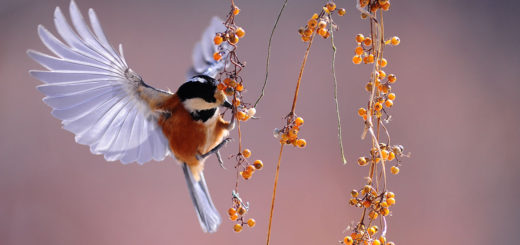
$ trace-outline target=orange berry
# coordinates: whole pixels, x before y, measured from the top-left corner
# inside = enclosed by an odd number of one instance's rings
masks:
[[[362,8],[367,6],[369,4],[369,0],[359,0],[360,6],[361,8],[362,6]]]
[[[363,203],[363,205],[365,208],[369,208],[371,204],[371,202],[367,200],[366,199]]]
[[[396,36],[394,36],[393,38],[392,36],[391,43],[392,45],[396,46],[400,44],[400,38]]]
[[[304,30],[304,36],[307,37],[311,37],[313,32],[313,30],[308,28]]]
[[[381,7],[384,11],[388,11],[390,7],[390,3],[388,0],[385,4],[381,5]]]
[[[296,140],[296,145],[300,148],[304,148],[306,145],[307,144],[305,139],[300,139]]]
[[[236,91],[241,92],[243,91],[244,87],[242,84],[237,84],[237,86],[235,88]]]
[[[338,15],[340,16],[344,16],[346,13],[346,9],[345,8],[342,8],[338,9]]]
[[[396,81],[396,75],[394,74],[390,74],[389,76],[388,74],[388,79],[389,83],[395,83]]]
[[[220,45],[222,43],[223,39],[220,35],[216,35],[214,38],[214,44],[216,45]]]
[[[237,97],[234,102],[235,107],[236,106],[239,106],[241,102],[240,101]]]
[[[387,208],[388,207],[388,203],[385,201],[381,202],[380,201],[380,206],[384,208]]]
[[[219,52],[215,52],[213,55],[214,60],[219,61],[222,57],[220,53]]]
[[[295,120],[295,122],[296,126],[300,126],[304,124],[304,119],[301,117],[297,117]]]
[[[255,171],[255,167],[252,165],[248,165],[246,168],[246,172],[254,173],[253,172]]]
[[[358,190],[352,190],[351,192],[351,196],[355,198],[360,194],[356,191]]]
[[[239,215],[244,215],[246,213],[246,209],[242,207],[240,207],[237,212],[238,212]]]
[[[388,161],[393,161],[391,160],[395,159],[395,154],[393,151],[389,153]]]
[[[331,12],[335,10],[336,8],[336,4],[334,2],[330,2],[326,4],[327,9]]]
[[[323,37],[325,37],[328,31],[325,29],[324,28],[320,28],[319,30],[318,28],[318,34]]]
[[[238,27],[236,31],[236,35],[240,38],[242,38],[245,34],[245,30],[243,28],[239,27]]]
[[[350,236],[345,236],[343,242],[347,245],[352,245],[353,243],[353,238]]]
[[[317,28],[316,27],[318,23],[316,19],[312,18],[308,21],[307,26],[311,29]]]
[[[392,107],[393,105],[393,101],[391,100],[386,100],[385,102],[385,106],[388,107]]]
[[[378,76],[380,79],[384,79],[382,78],[386,77],[386,73],[382,70],[381,70],[377,73],[379,73]]]
[[[358,111],[358,115],[361,116],[366,115],[367,112],[365,108],[359,108]]]
[[[263,166],[263,162],[260,160],[255,160],[253,164],[256,169],[258,170],[262,168]]]
[[[236,6],[234,6],[233,13],[234,15],[238,15],[240,13],[240,9]]]
[[[381,245],[381,242],[378,240],[374,240],[373,242],[372,240],[372,245]]]
[[[373,88],[373,84],[370,82],[368,82],[365,86],[365,88],[367,92],[371,92]]]
[[[358,162],[359,166],[363,166],[367,165],[367,161],[366,157],[360,157],[359,159],[358,157]]]
[[[383,59],[378,60],[378,64],[382,67],[386,67],[388,63],[386,59],[385,58],[381,58]]]
[[[360,64],[362,62],[362,58],[358,55],[356,55],[352,58],[352,62],[355,64]]]
[[[230,84],[231,84],[233,80],[230,78],[225,78],[223,82],[224,82],[225,85],[230,86]]]
[[[217,89],[220,90],[224,90],[226,87],[227,86],[222,83],[218,83],[217,85]]]
[[[362,55],[364,53],[364,49],[360,46],[359,46],[355,48],[355,54],[358,55]]]
[[[396,166],[392,166],[391,169],[392,174],[397,175],[399,173],[400,169]]]
[[[235,45],[233,44],[237,44],[239,42],[239,38],[236,34],[232,34],[229,39],[229,43]]]
[[[374,61],[374,55],[372,54],[371,53],[368,57],[368,63],[373,63]]]
[[[241,170],[240,175],[246,180],[247,180],[251,178],[252,177],[252,173],[250,172],[244,171],[243,173]]]
[[[246,158],[249,158],[251,155],[251,151],[249,149],[245,149],[242,151],[242,155]]]
[[[389,242],[385,245],[395,245],[395,243],[393,242]]]
[[[320,16],[316,13],[314,13],[312,17],[312,19],[318,19],[319,17]]]
[[[388,95],[388,99],[393,100],[395,100],[396,96],[395,93],[389,93]]]
[[[386,194],[386,198],[394,198],[395,196],[396,195],[392,192],[387,192]]]
[[[391,89],[391,85],[388,84],[384,84],[383,86],[382,84],[380,90],[384,93],[389,93]]]
[[[311,38],[306,36],[302,36],[301,39],[303,42],[308,42],[312,39]]]
[[[249,227],[254,227],[256,225],[256,221],[254,219],[250,218],[251,219],[248,219],[247,223]]]
[[[382,5],[388,2],[388,0],[378,0],[378,2],[381,6]]]
[[[370,46],[372,43],[372,39],[370,37],[366,37],[364,40],[364,44],[367,46]]]
[[[381,244],[385,245],[386,243],[386,237],[382,236],[379,238],[379,240],[381,243]]]
[[[227,96],[232,96],[234,93],[233,89],[231,87],[227,87],[224,91]]]
[[[325,6],[322,8],[325,13],[328,14],[330,13],[329,9]]]
[[[236,214],[232,214],[234,215],[230,215],[229,219],[230,217],[230,220],[234,221],[238,219],[238,215]]]
[[[359,43],[363,42],[365,38],[363,34],[357,34],[355,38],[355,40]]]
[[[381,214],[384,216],[388,216],[390,212],[391,211],[387,208],[383,208],[381,211]]]
[[[318,27],[324,29],[326,28],[327,24],[325,21],[321,20],[318,24]]]
[[[375,227],[371,227],[367,229],[368,232],[370,236],[373,236],[376,232],[377,231],[373,228]],[[375,214],[375,211],[371,211],[374,212]]]
[[[242,120],[242,121],[246,120],[247,115],[242,111],[238,111],[236,116],[238,120]]]
[[[236,214],[237,211],[235,210],[237,209],[231,208],[228,209],[228,214],[231,216],[235,214]]]
[[[387,198],[387,200],[386,201],[389,206],[391,206],[395,204],[395,198]]]
[[[369,217],[372,219],[376,219],[378,217],[378,213],[373,210],[369,213]],[[370,229],[369,232],[370,234]],[[372,233],[371,235],[373,235]]]
[[[242,225],[240,224],[235,224],[233,228],[236,233],[241,232],[242,228]]]
[[[386,160],[388,158],[389,152],[386,150],[381,150],[381,152],[382,158]]]
[[[375,110],[378,111],[382,110],[383,107],[382,106],[380,102],[377,102],[374,107]]]

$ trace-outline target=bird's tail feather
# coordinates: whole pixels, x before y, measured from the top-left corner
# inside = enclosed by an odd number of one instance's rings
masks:
[[[182,165],[185,177],[188,187],[199,221],[204,232],[208,232],[211,233],[216,231],[218,226],[221,222],[221,218],[212,201],[202,172],[200,172],[200,180],[196,181],[192,173],[187,165],[184,162]]]

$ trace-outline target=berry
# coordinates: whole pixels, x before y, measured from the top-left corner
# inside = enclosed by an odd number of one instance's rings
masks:
[[[396,166],[392,166],[391,169],[392,174],[397,175],[399,173],[400,169]]]
[[[247,223],[249,227],[254,227],[256,225],[256,221],[254,219],[250,218],[251,219],[248,219]]]
[[[228,210],[228,214],[231,216],[235,215],[237,213],[236,209],[232,208],[229,208]]]
[[[241,92],[243,91],[244,87],[242,84],[237,84],[237,86],[235,88],[236,91]]]
[[[353,238],[350,236],[345,236],[343,242],[347,245],[352,245],[353,243]]]
[[[391,43],[392,45],[396,46],[400,44],[400,38],[396,36],[394,36],[393,38],[392,36]]]
[[[363,166],[367,165],[367,161],[366,157],[360,157],[359,159],[358,157],[358,162],[359,166]]]
[[[326,28],[327,24],[326,22],[322,20],[322,22],[321,20],[318,24],[318,27],[323,29]]]
[[[223,38],[219,35],[216,35],[214,38],[214,43],[215,45],[219,45],[223,42]]]
[[[388,157],[389,152],[386,150],[381,150],[381,152],[382,158],[386,160]]]
[[[219,52],[215,52],[213,55],[214,60],[219,61],[222,57],[220,53]]]
[[[327,9],[331,12],[335,10],[336,8],[336,4],[334,2],[330,2],[326,4]]]
[[[386,100],[385,102],[385,106],[388,107],[392,107],[393,105],[393,101],[389,99],[390,100]],[[395,153],[394,156],[395,158]]]
[[[236,34],[239,38],[242,38],[245,34],[245,30],[243,28],[239,27],[238,29],[237,27]]]
[[[217,89],[220,90],[224,90],[226,87],[226,85],[222,83],[218,83],[217,85]]]
[[[359,43],[363,42],[365,38],[363,34],[357,34],[355,38],[355,40]]]
[[[352,58],[352,62],[355,64],[360,64],[362,62],[362,58],[358,55],[356,55]]]
[[[229,43],[235,45],[233,44],[237,44],[239,40],[239,38],[236,34],[232,34],[229,39]]]
[[[389,93],[388,95],[388,99],[393,100],[395,100],[396,95],[394,94],[396,93]]]
[[[351,192],[351,196],[355,198],[360,194],[356,191],[358,190],[352,190]]]
[[[388,75],[388,82],[391,83],[395,83],[396,81],[396,76],[395,74],[392,74]]]
[[[376,219],[378,217],[378,213],[373,210],[369,213],[369,217],[372,219]],[[369,232],[370,234],[370,229],[369,228]],[[373,234],[373,233],[371,234],[372,236]]]
[[[256,109],[254,108],[249,108],[247,111],[247,116],[252,117],[256,114]]]
[[[358,115],[361,116],[366,115],[367,112],[365,108],[359,108],[358,111]]]
[[[310,29],[312,29],[316,28],[316,27],[318,23],[316,19],[312,18],[308,21],[308,23],[307,24]]]
[[[386,237],[382,236],[379,238],[379,240],[381,243],[381,244],[385,245],[386,243]]]
[[[362,55],[364,51],[364,49],[360,46],[359,46],[355,48],[355,54],[358,55]]]
[[[316,13],[314,13],[312,17],[312,19],[318,19],[319,17],[320,16]]]
[[[381,242],[378,240],[374,240],[373,242],[372,240],[372,245],[381,245]]]
[[[296,141],[296,145],[300,148],[304,148],[306,145],[307,144],[305,139],[299,139]]]
[[[248,149],[244,149],[246,150],[243,150],[242,154],[245,158],[249,158],[251,155],[251,151]]]
[[[388,161],[393,161],[391,160],[395,159],[395,154],[392,150],[392,152],[390,152],[388,157]]]
[[[389,206],[391,206],[395,204],[395,198],[387,198],[387,200],[386,201]]]
[[[253,173],[255,171],[255,167],[253,165],[249,165],[247,166],[245,171],[251,173]]]
[[[372,43],[372,39],[370,37],[366,37],[364,40],[364,44],[367,46],[370,46]]]
[[[242,111],[238,111],[236,116],[238,120],[242,120],[242,121],[246,120],[247,115]]]
[[[381,7],[384,11],[388,11],[390,7],[390,3],[388,0],[385,4],[381,5]]]
[[[240,9],[238,7],[234,6],[233,13],[234,15],[238,15],[240,13]]]
[[[304,36],[307,37],[311,37],[313,32],[313,30],[308,28],[309,29],[305,29],[304,32]]]
[[[230,220],[233,221],[237,220],[238,219],[238,215],[236,214],[232,214],[234,215],[230,215]]]
[[[260,160],[255,160],[253,164],[256,169],[258,170],[262,168],[263,166],[263,162]]]
[[[388,208],[384,208],[381,210],[381,214],[384,216],[388,216],[390,212]]]
[[[235,224],[233,228],[236,233],[241,232],[242,228],[242,225],[240,224]]]
[[[371,53],[368,57],[368,63],[373,63],[374,61],[374,55],[372,54]]]
[[[304,119],[301,117],[297,117],[295,120],[295,122],[296,126],[300,126],[304,124]]]
[[[242,207],[240,207],[237,212],[238,212],[239,215],[244,215],[246,213],[246,209]]]
[[[382,59],[378,61],[378,64],[382,67],[386,67],[388,63],[386,59],[384,58],[382,58]]]
[[[371,236],[375,234],[376,232],[376,230],[372,227],[371,226],[368,230],[369,235]],[[374,212],[375,214],[375,211],[371,211]]]
[[[382,110],[382,104],[379,102],[377,102],[374,107],[375,110],[378,111]]]
[[[338,15],[343,16],[346,14],[346,9],[345,8],[341,8],[339,9],[338,10]]]
[[[325,37],[327,35],[328,31],[326,29],[322,28],[321,28],[319,30],[318,28],[318,33],[320,36]]]
[[[386,198],[394,198],[395,196],[396,195],[392,192],[387,192],[386,194]]]
[[[244,171],[243,173],[241,170],[240,175],[246,180],[247,180],[252,177],[252,173],[250,172]]]

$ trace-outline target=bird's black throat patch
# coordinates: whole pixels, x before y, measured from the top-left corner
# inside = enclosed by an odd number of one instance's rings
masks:
[[[209,119],[213,117],[216,112],[217,108],[212,108],[214,109],[202,110],[197,110],[190,113],[193,119],[193,120],[197,121],[199,120],[203,122],[205,122]]]

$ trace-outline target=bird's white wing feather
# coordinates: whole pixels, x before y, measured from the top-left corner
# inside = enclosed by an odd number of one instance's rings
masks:
[[[41,25],[38,28],[38,33],[43,43],[56,56],[52,56],[29,49],[28,55],[48,70],[46,71],[30,71],[31,75],[44,82],[37,88],[47,96],[42,100],[53,109],[52,115],[62,121],[64,129],[74,133],[76,142],[89,146],[92,153],[103,154],[106,160],[111,161],[119,160],[124,163],[137,162],[141,164],[153,160],[161,161],[169,154],[168,142],[157,122],[158,115],[150,106],[150,101],[157,101],[172,94],[147,86],[138,75],[129,69],[123,56],[121,45],[119,54],[113,49],[105,36],[95,12],[91,8],[88,13],[92,30],[88,26],[75,2],[72,1],[69,8],[73,27],[68,23],[60,9],[56,8],[54,15],[54,22],[58,33],[65,42],[62,42]]]
[[[219,50],[217,45],[215,45],[213,40],[216,33],[220,33],[226,30],[224,23],[221,19],[217,17],[213,17],[211,21],[209,26],[204,31],[200,41],[195,44],[192,55],[192,59],[193,65],[191,69],[187,74],[187,79],[188,79],[195,75],[201,75],[199,74],[207,75],[214,78],[219,72],[223,70],[225,65],[225,61],[231,46],[226,43],[221,44],[222,50]],[[222,51],[223,55],[221,61],[214,61],[213,54],[218,51]]]

